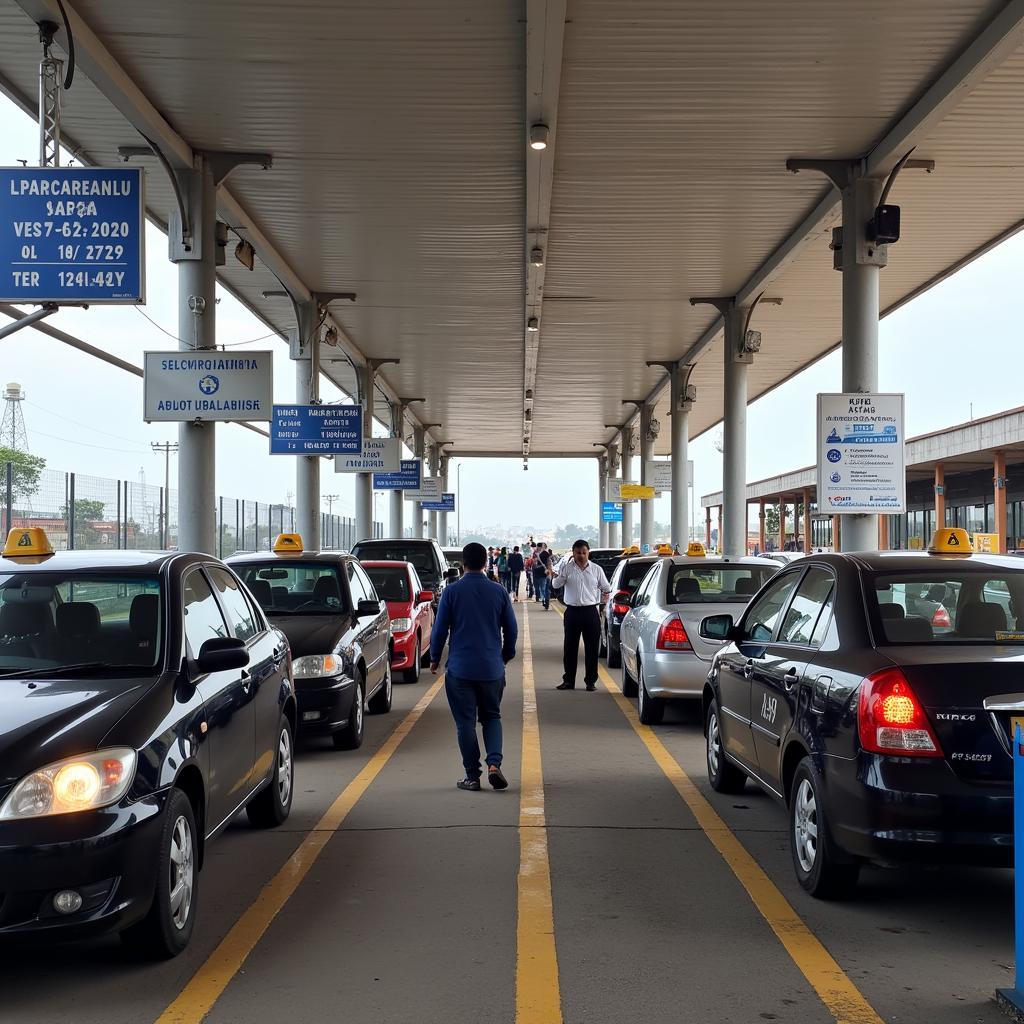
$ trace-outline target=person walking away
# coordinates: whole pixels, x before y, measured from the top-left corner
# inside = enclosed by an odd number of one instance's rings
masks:
[[[489,579],[496,580],[497,578],[495,565],[496,561],[496,549],[492,547],[487,547],[487,561],[486,574]]]
[[[535,546],[531,545],[529,553],[525,554],[524,567],[524,572],[527,590],[526,595],[527,602],[534,594],[533,578],[534,578],[533,570],[536,560],[536,551]]]
[[[522,574],[525,568],[525,561],[518,545],[516,545],[508,558],[508,569],[510,581],[509,588],[513,602],[519,603],[519,591]]]
[[[552,566],[553,555],[546,542],[541,542],[538,547],[537,565],[535,569],[535,594],[542,603],[545,610],[549,610],[550,602],[551,581],[549,571]]]
[[[437,674],[446,642],[449,650],[445,673],[445,691],[455,722],[465,776],[456,783],[460,790],[479,791],[481,774],[480,749],[476,726],[480,723],[485,747],[489,784],[496,790],[507,789],[508,783],[502,772],[502,731],[500,706],[505,683],[505,665],[515,657],[518,627],[507,591],[486,576],[487,552],[479,543],[470,543],[463,548],[463,577],[443,590],[431,634],[430,667],[432,673]]]
[[[602,568],[589,560],[589,544],[582,538],[573,543],[571,556],[564,557],[551,572],[553,586],[563,586],[566,609],[564,617],[563,682],[555,688],[562,690],[574,689],[581,635],[584,643],[584,682],[587,691],[595,691],[598,674],[598,659],[600,643],[599,603],[612,591]]]
[[[510,576],[508,566],[508,551],[506,546],[502,546],[497,556],[496,563],[499,581],[505,588],[507,592],[511,593],[510,582]]]

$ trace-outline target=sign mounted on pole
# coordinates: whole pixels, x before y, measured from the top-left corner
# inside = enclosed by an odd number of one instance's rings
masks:
[[[622,488],[628,488],[632,486],[639,486],[637,481],[626,481],[615,478],[609,478],[607,482],[606,496],[606,500],[612,502],[620,503],[624,501],[634,501],[638,499],[624,497],[622,493]]]
[[[650,486],[640,484],[628,483],[623,483],[620,488],[620,496],[623,501],[642,500],[652,500],[655,496],[655,489]]]
[[[647,462],[647,478],[649,485],[653,486],[656,493],[670,492],[672,488],[672,462],[667,460],[652,460]],[[693,487],[693,460],[688,460],[688,486]]]
[[[422,511],[441,512],[455,512],[455,496],[454,492],[443,492],[439,501],[421,502]]]
[[[621,523],[623,520],[623,509],[621,503],[613,502],[604,502],[602,505],[602,522],[611,523]]]
[[[120,304],[145,302],[144,193],[143,171],[138,168],[20,167],[0,169],[0,301],[27,304],[58,303]]]
[[[399,472],[375,473],[373,477],[373,490],[416,490],[420,488],[422,473],[422,460],[418,459],[401,460]]]
[[[818,394],[818,508],[821,513],[838,514],[891,514],[904,512],[906,484],[905,463],[904,396],[900,394]]]
[[[397,438],[363,438],[361,453],[348,455],[338,455],[335,459],[335,473],[358,473],[363,472],[386,473],[396,473],[400,470],[401,440]]]
[[[147,422],[166,421],[191,422],[198,421],[267,421],[272,419],[273,352],[251,352],[239,357],[213,349],[209,350],[144,352],[144,418]]]
[[[270,454],[318,455],[359,454],[362,449],[362,407],[357,405],[274,405],[270,432]]]
[[[405,495],[406,500],[421,502],[437,502],[441,500],[442,490],[442,484],[441,477],[423,477],[419,489],[407,491]]]

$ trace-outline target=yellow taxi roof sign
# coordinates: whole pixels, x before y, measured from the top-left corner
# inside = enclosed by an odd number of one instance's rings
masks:
[[[702,557],[706,555],[706,547],[700,542],[696,541],[692,541],[688,544],[687,551],[687,556],[694,557]]]
[[[970,555],[973,550],[970,536],[966,530],[961,528],[940,528],[934,533],[928,552],[934,554],[955,554]]]
[[[633,545],[624,549],[622,553],[623,556],[626,556],[640,553],[640,549],[638,545]]]
[[[274,553],[302,553],[303,549],[303,542],[300,534],[296,533],[281,533],[275,540],[273,547]]]
[[[11,558],[48,556],[54,553],[44,529],[36,527],[30,528],[14,528],[10,530],[2,553],[2,557]]]
[[[663,542],[662,544],[658,545],[656,553],[663,556],[668,555],[673,555],[674,551],[671,545]]]

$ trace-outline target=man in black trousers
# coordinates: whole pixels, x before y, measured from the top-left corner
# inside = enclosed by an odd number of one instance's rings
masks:
[[[584,683],[588,691],[594,691],[596,687],[600,641],[600,624],[599,605],[612,590],[602,568],[589,560],[589,544],[582,538],[573,543],[571,555],[562,559],[552,573],[552,586],[565,588],[563,599],[566,606],[564,618],[563,681],[556,689],[563,690],[574,689],[581,635],[584,643]]]

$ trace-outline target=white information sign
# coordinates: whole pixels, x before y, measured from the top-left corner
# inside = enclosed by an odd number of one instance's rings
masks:
[[[904,396],[900,394],[818,394],[818,510],[823,514],[899,513],[905,510],[905,463]]]
[[[621,480],[617,478],[608,478],[607,484],[606,501],[619,503],[624,502],[636,502],[640,499],[632,498],[622,498],[620,490],[623,485],[638,485],[639,482],[634,480]]]
[[[144,353],[144,421],[268,421],[272,420],[273,353],[269,351],[253,352],[237,355],[216,350],[160,351]]]
[[[653,487],[657,493],[670,492],[672,487],[672,464],[670,460],[652,460],[647,463],[647,479],[648,485]],[[688,460],[688,486],[692,488],[693,484],[694,465],[693,460]]]
[[[363,438],[361,455],[335,455],[335,473],[352,473],[371,472],[375,473],[398,472],[401,467],[401,440],[397,438]]]
[[[442,479],[438,477],[422,477],[420,490],[405,490],[404,495],[406,500],[421,502],[441,502],[442,488]]]

